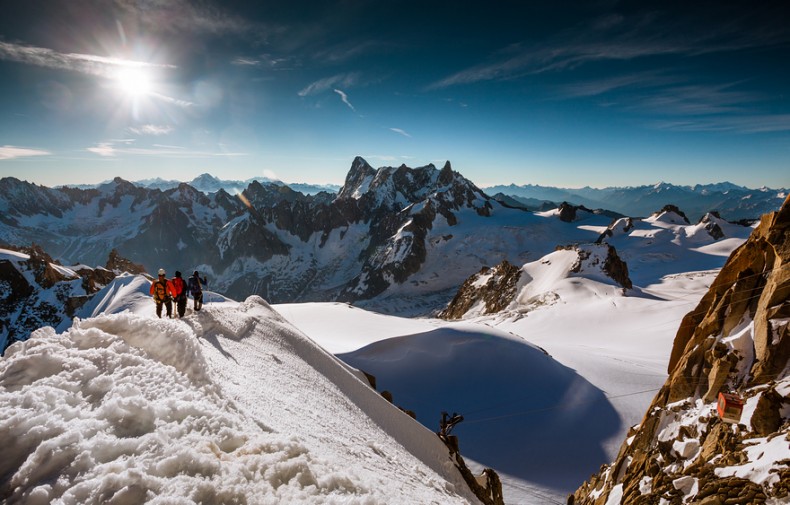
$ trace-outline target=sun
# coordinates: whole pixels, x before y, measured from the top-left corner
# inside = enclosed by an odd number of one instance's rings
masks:
[[[115,79],[120,90],[125,94],[129,96],[136,97],[144,96],[150,94],[152,90],[152,82],[150,74],[145,68],[136,66],[126,66],[119,69],[115,75]]]

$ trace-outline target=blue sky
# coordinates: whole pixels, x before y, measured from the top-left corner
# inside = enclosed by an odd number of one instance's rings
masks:
[[[683,184],[729,181],[752,187],[790,187],[790,4],[785,1],[750,2],[588,1],[583,2],[335,0],[318,1],[34,0],[5,2],[0,25],[0,177],[11,176],[46,185],[99,182],[117,176],[132,180],[154,177],[188,180],[207,172],[228,180],[265,175],[289,182],[342,183],[354,157],[361,154],[375,167],[452,162],[453,168],[481,186],[508,183],[598,187],[649,184],[661,181]]]

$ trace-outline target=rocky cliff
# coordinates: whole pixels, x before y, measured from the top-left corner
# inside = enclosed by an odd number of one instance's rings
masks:
[[[142,273],[141,267],[120,256],[114,249],[111,253],[106,268],[100,267],[93,268],[82,265],[65,267],[57,263],[38,244],[16,250],[0,249],[0,355],[14,341],[27,339],[31,332],[43,326],[57,327],[71,320],[78,309],[88,301],[90,297],[123,272]]]
[[[789,197],[780,210],[764,216],[747,241],[733,252],[713,284],[695,309],[684,317],[676,336],[669,363],[669,377],[654,399],[641,423],[633,429],[614,462],[604,467],[569,498],[569,503],[603,505],[609,503],[637,504],[688,503],[704,505],[790,503],[790,329],[790,201]],[[718,393],[727,393],[744,404],[739,419],[722,420],[717,410]]]

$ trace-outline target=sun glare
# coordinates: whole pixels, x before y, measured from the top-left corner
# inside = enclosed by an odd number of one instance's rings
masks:
[[[151,78],[146,69],[139,67],[122,67],[117,73],[115,78],[121,91],[130,96],[141,96],[149,94],[152,89],[151,82]]]

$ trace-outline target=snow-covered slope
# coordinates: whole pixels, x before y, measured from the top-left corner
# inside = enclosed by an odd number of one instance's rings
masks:
[[[666,366],[674,333],[684,313],[690,311],[714,278],[713,272],[671,277],[651,288],[651,297],[589,297],[585,288],[576,299],[562,291],[568,302],[552,304],[526,313],[483,317],[471,321],[450,323],[434,319],[407,319],[374,313],[342,304],[292,304],[275,306],[279,313],[331,351],[377,377],[377,389],[391,391],[395,404],[415,412],[427,428],[437,430],[442,411],[457,412],[466,418],[455,429],[464,457],[497,470],[503,481],[505,503],[526,504],[564,503],[568,494],[601,465],[614,458],[629,427],[638,422],[652,396],[666,378]],[[548,351],[548,357],[535,344]]]
[[[730,252],[743,242],[752,229],[721,223],[727,237],[713,237],[703,225],[690,225],[682,217],[659,213],[646,220],[617,221],[610,227],[600,225],[597,216],[581,212],[572,223],[561,221],[558,209],[533,216],[538,225],[533,232],[559,230],[558,241],[572,242],[574,237],[603,237],[600,244],[583,244],[554,251],[514,269],[522,272],[507,303],[494,314],[485,314],[478,303],[466,314],[464,323],[448,323],[430,319],[403,319],[366,312],[343,304],[296,304],[276,306],[286,318],[330,350],[377,377],[377,388],[391,391],[396,404],[413,411],[428,428],[436,429],[442,411],[456,411],[466,418],[456,429],[463,454],[479,463],[495,468],[503,479],[506,503],[562,503],[583,479],[615,456],[629,428],[640,420],[651,398],[664,382],[673,338],[682,318],[702,297]],[[629,255],[628,272],[641,282],[627,289],[604,271],[610,243],[616,243],[618,255]],[[470,279],[471,292],[479,292],[497,275],[495,268]],[[553,374],[540,365],[543,356],[530,343],[546,350],[557,368],[566,370],[570,375]]]
[[[144,278],[127,276],[115,280],[100,295],[93,310],[110,312],[77,321],[62,334],[49,327],[36,331],[29,340],[12,345],[0,363],[0,438],[6,442],[0,462],[0,493],[7,503],[357,503],[471,503],[475,501],[448,457],[447,449],[437,437],[384,400],[344,365],[290,325],[257,296],[242,302],[211,302],[180,321],[153,318],[153,305],[144,303],[149,283]]]

